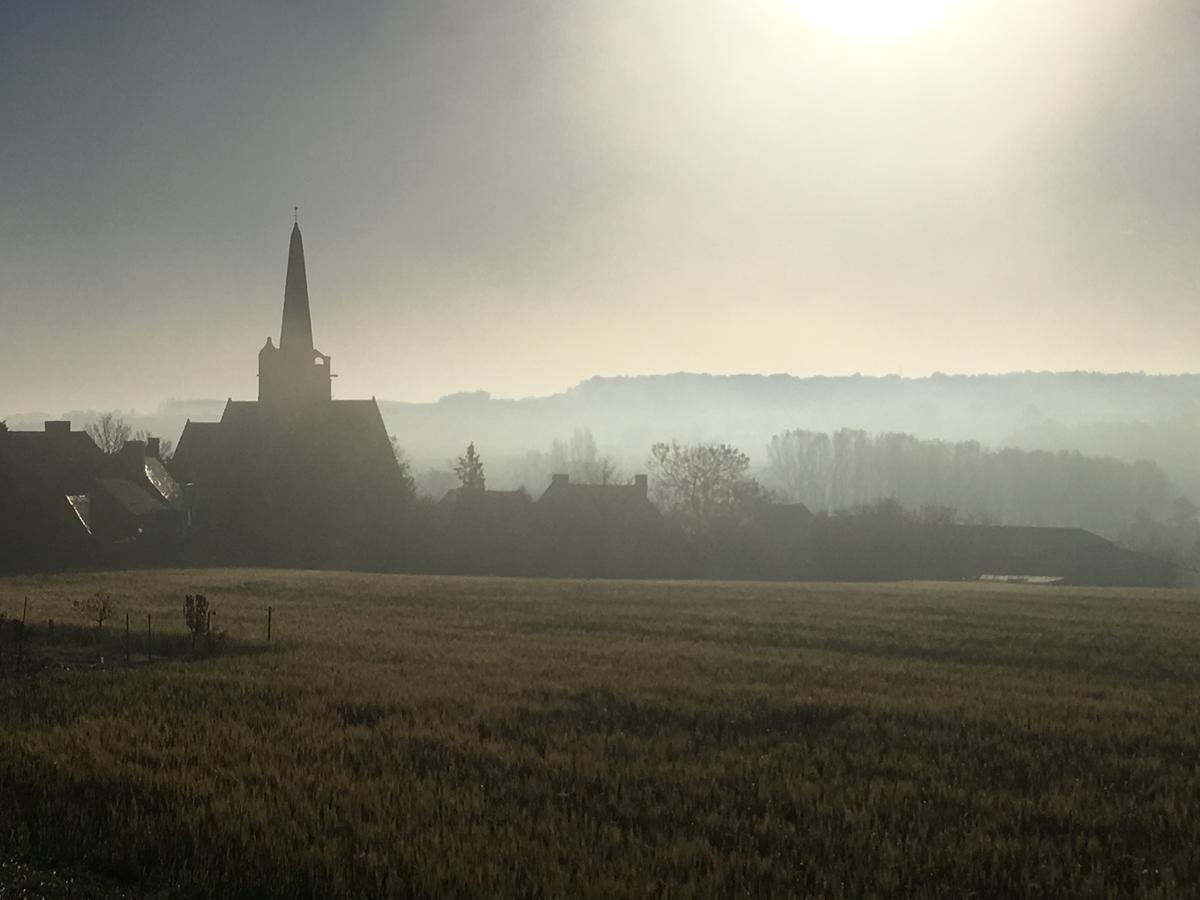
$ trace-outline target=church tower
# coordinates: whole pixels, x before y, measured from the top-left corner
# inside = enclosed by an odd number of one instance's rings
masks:
[[[331,400],[331,385],[330,358],[314,349],[302,238],[297,220],[291,234],[285,286],[283,314],[279,347],[274,347],[270,336],[259,354],[259,403],[278,409],[296,409]]]

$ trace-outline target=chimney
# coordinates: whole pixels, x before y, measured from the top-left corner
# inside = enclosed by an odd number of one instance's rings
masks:
[[[157,459],[160,459],[160,438],[156,437],[148,437],[146,441],[145,450],[145,456]]]
[[[639,494],[645,497],[648,496],[648,476],[645,474],[639,474],[635,476],[634,484],[637,489]]]
[[[569,475],[565,473],[556,473],[552,475],[552,486],[564,486],[569,484]]]
[[[45,433],[49,434],[58,435],[70,434],[70,420],[46,420],[44,424]]]

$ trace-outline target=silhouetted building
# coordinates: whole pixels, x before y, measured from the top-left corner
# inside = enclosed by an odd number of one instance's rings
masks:
[[[381,562],[393,524],[407,494],[376,400],[333,400],[331,394],[330,357],[314,350],[302,239],[297,223],[291,234],[279,348],[269,340],[259,354],[259,400],[228,401],[219,423],[187,422],[172,463],[172,472],[181,481],[201,544],[221,558],[312,565],[344,564],[371,565]]]
[[[47,421],[42,432],[12,431],[0,427],[0,569],[31,569],[120,563],[133,564],[153,562],[170,548],[180,529],[179,508],[170,498],[180,492],[157,458],[148,458],[144,442],[129,442],[116,458],[105,455],[86,432],[71,430],[69,421]]]
[[[522,489],[512,490],[489,490],[485,488],[472,488],[460,487],[447,491],[437,505],[444,510],[453,511],[467,515],[497,519],[519,516],[527,513],[531,500],[528,494]]]
[[[957,546],[957,556],[967,568],[965,574],[969,577],[991,576],[996,580],[1011,580],[1015,577],[1053,579],[1063,584],[1130,586],[1174,586],[1178,581],[1178,570],[1173,564],[1117,545],[1091,532],[1079,528],[1016,526],[956,526],[952,540]]]
[[[539,509],[547,513],[556,512],[569,519],[593,518],[611,522],[630,522],[642,519],[657,519],[660,514],[648,497],[648,477],[643,474],[637,475],[630,484],[604,484],[572,483],[568,474],[552,474],[550,484],[538,500]]]
[[[127,440],[117,455],[117,460],[125,476],[174,510],[182,510],[184,497],[182,488],[170,473],[161,458],[160,442],[158,438],[151,437],[145,440]]]
[[[761,503],[754,508],[738,530],[736,541],[740,548],[742,567],[739,571],[741,576],[762,579],[780,579],[803,578],[813,570],[814,554],[812,531],[815,517],[805,504],[799,503]]]
[[[661,573],[668,531],[658,510],[649,499],[647,475],[638,475],[630,484],[573,484],[567,474],[553,474],[551,483],[535,504],[542,570],[551,574],[595,576],[646,576]]]
[[[502,491],[462,487],[447,491],[431,511],[431,540],[425,544],[424,561],[438,571],[471,574],[505,575],[530,574],[533,541],[531,499],[524,490]]]

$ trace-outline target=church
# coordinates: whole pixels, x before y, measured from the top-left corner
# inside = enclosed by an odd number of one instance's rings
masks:
[[[258,400],[228,400],[219,422],[186,422],[170,469],[183,486],[194,542],[216,558],[233,561],[313,565],[371,565],[382,561],[408,494],[376,401],[333,399],[331,358],[314,347],[303,242],[297,221],[291,233],[278,347],[268,337],[258,356]]]

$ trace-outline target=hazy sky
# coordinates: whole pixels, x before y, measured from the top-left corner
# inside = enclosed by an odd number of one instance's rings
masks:
[[[590,375],[673,371],[916,374],[1024,369],[1200,369],[1200,3],[1183,0],[892,0],[913,15],[877,29],[868,10],[857,23],[840,20],[822,0],[492,0],[389,3],[5,3],[0,12],[0,411],[151,407],[167,397],[255,397],[257,350],[278,333],[292,205],[300,204],[317,347],[333,356],[336,395],[419,400],[478,386],[508,396],[554,392]]]

